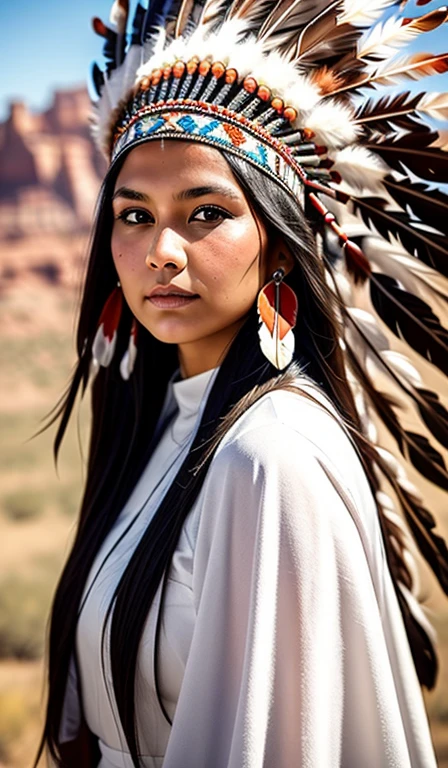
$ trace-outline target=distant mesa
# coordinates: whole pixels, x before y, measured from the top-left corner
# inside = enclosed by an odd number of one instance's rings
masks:
[[[89,125],[90,101],[87,91],[83,88],[71,90],[59,90],[55,92],[51,108],[41,113],[32,113],[23,102],[11,102],[9,117],[0,126],[0,239],[5,240],[25,237],[35,234],[80,233],[89,229],[101,178],[105,171],[105,163],[91,140]]]

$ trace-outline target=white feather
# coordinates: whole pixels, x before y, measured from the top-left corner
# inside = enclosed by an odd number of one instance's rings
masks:
[[[124,70],[124,64],[123,64],[111,72],[109,76],[105,75],[105,79],[104,83],[103,92],[107,94],[108,101],[112,110],[119,104],[125,93],[122,81]]]
[[[137,347],[134,341],[134,338],[131,334],[128,347],[121,361],[120,366],[120,372],[123,379],[127,381],[132,373],[134,368],[137,355]]]
[[[365,0],[344,0],[343,11],[336,21],[338,25],[348,23],[355,26],[362,26],[370,24],[378,18],[386,8],[395,3],[395,0],[375,0],[368,2]]]
[[[124,62],[120,68],[122,71],[122,97],[124,98],[128,92],[134,85],[136,81],[136,73],[140,63],[140,45],[134,44],[129,48]]]
[[[341,174],[343,181],[358,190],[364,190],[375,191],[380,187],[383,179],[390,171],[389,167],[379,156],[360,146],[349,146],[332,155],[334,162],[333,168]]]
[[[376,492],[376,498],[385,516],[395,524],[401,531],[405,548],[403,552],[403,556],[406,564],[411,575],[412,587],[412,593],[410,593],[413,599],[418,599],[420,588],[420,577],[416,561],[413,554],[416,550],[416,546],[410,534],[409,529],[404,519],[397,510],[395,505],[390,496],[383,491]]]
[[[236,43],[230,50],[227,46],[227,54],[224,58],[224,52],[226,48],[225,40],[221,40],[223,51],[224,64],[229,67],[236,69],[240,78],[252,75],[257,66],[263,64],[263,55],[261,47],[254,39],[250,39],[243,45]]]
[[[423,497],[414,484],[410,481],[402,464],[388,451],[380,446],[376,446],[376,451],[383,459],[391,471],[397,482],[413,499],[416,503],[423,504],[424,502]]]
[[[220,61],[226,66],[230,65],[239,71],[237,66],[231,63],[233,56],[241,65],[246,44],[248,45],[247,51],[249,56],[255,56],[255,61],[262,56],[261,44],[257,44],[254,37],[248,37],[243,46],[241,38],[245,30],[245,26],[239,19],[233,19],[229,21],[214,34],[206,36],[204,43],[205,49],[202,49],[203,56],[213,61]],[[192,56],[194,45],[192,36],[189,41],[189,45],[188,49]],[[248,66],[247,58],[244,62],[246,69]]]
[[[349,107],[338,104],[334,101],[326,101],[323,103],[318,103],[316,107],[305,114],[299,113],[297,122],[299,127],[311,129],[314,133],[316,138],[316,143],[321,144],[330,149],[339,149],[354,143],[360,132],[360,128],[353,123],[353,112]]]
[[[384,350],[381,354],[382,357],[398,376],[417,388],[422,386],[422,379],[419,373],[415,367],[407,357],[401,353],[391,350]]]
[[[262,352],[269,361],[279,370],[283,370],[291,361],[294,352],[295,344],[295,338],[293,332],[289,331],[282,339],[275,340],[269,331],[266,325],[262,322],[258,330],[260,347]]]
[[[420,260],[409,255],[398,239],[391,237],[391,242],[369,232],[363,239],[363,250],[369,261],[383,273],[387,274],[401,282],[406,290],[428,301],[435,301],[438,292],[448,296],[448,286],[446,278]]]
[[[402,396],[402,391],[390,371],[400,379],[417,388],[422,386],[422,379],[419,372],[407,357],[403,354],[390,349],[389,340],[380,328],[374,316],[365,310],[353,306],[347,309],[349,315],[357,326],[349,326],[346,330],[346,334],[352,345],[357,351],[358,359],[362,358],[368,374],[375,382],[379,372],[387,376],[390,384],[397,390],[396,397]],[[403,399],[401,404],[405,410],[408,403],[407,399]],[[368,344],[372,345],[377,354],[371,349]]]
[[[395,517],[398,517],[401,521],[401,518],[396,511],[395,505],[391,497],[383,491],[381,490],[377,491],[375,495],[378,503],[382,508],[386,514],[391,519],[395,521]]]
[[[164,47],[164,40],[160,38],[152,56],[142,64],[137,73],[138,79],[151,73],[153,69],[173,65],[177,60],[188,61],[193,58],[201,60],[220,61],[226,66],[230,64],[236,68],[242,78],[246,75],[242,70],[249,72],[254,61],[262,57],[262,46],[254,40],[247,40],[243,47],[239,41],[245,26],[238,20],[232,20],[213,34],[207,34],[205,29],[199,26],[187,41],[181,37],[175,39],[168,46]]]
[[[363,58],[375,55],[375,57],[387,58],[393,55],[402,47],[407,43],[421,34],[421,30],[411,24],[404,24],[404,18],[392,15],[389,19],[374,26],[363,40],[361,40],[358,46],[358,58]]]
[[[389,343],[388,339],[379,326],[374,316],[365,310],[355,307],[349,307],[347,310],[349,315],[360,328],[369,342],[371,343],[378,352],[389,349]]]
[[[99,371],[101,366],[99,365],[98,361],[94,358],[92,357],[90,362],[89,369],[89,382],[92,383]]]
[[[104,367],[108,367],[113,357],[115,349],[117,337],[117,333],[115,330],[110,341],[104,334],[104,325],[102,322],[96,333],[92,346],[92,357],[98,364]]]
[[[378,437],[377,429],[372,419],[366,402],[365,393],[361,388],[355,387],[353,390],[355,406],[360,419],[363,432],[371,443],[375,444]]]
[[[407,602],[411,612],[418,623],[419,622],[434,645],[437,641],[437,634],[424,612],[423,607],[416,598],[417,588],[413,586],[413,591],[411,592],[400,582],[397,583],[402,592]]]
[[[284,88],[283,91],[279,88],[279,93],[289,105],[294,107],[299,113],[304,112],[308,113],[317,106],[321,99],[321,95],[318,87],[307,78],[301,77],[296,74],[294,79],[294,83],[288,89]]]
[[[118,33],[123,34],[125,31],[125,26],[127,17],[127,13],[121,6],[118,0],[114,0],[114,2],[111,8],[110,13],[109,19],[110,23]]]
[[[336,283],[339,294],[342,300],[347,307],[350,307],[353,300],[353,283],[349,280],[347,276],[340,271],[335,271],[333,275]],[[331,232],[332,239],[334,240],[335,244],[338,244],[338,239],[335,233]],[[330,275],[328,277],[329,281],[331,281]],[[330,288],[331,286],[331,282],[329,282]]]
[[[443,152],[448,152],[448,131],[442,129],[438,131],[438,138],[431,144],[434,149],[435,147],[440,148]]]
[[[425,94],[418,104],[418,111],[424,111],[429,116],[436,120],[448,120],[448,93],[440,93],[434,92]]]
[[[251,75],[260,83],[266,84],[275,96],[282,98],[300,114],[295,127],[307,127],[315,132],[317,142],[332,148],[340,148],[355,141],[360,129],[352,123],[353,113],[349,108],[330,101],[319,103],[320,94],[316,86],[307,78],[300,76],[295,67],[276,52],[265,54],[262,42],[253,39],[245,39],[244,46],[240,42],[245,23],[237,19],[225,23],[215,34],[204,34],[204,28],[198,28],[188,40],[177,38],[165,47],[165,31],[160,29],[152,54],[147,61],[138,60],[139,45],[131,48],[123,65],[115,70],[106,81],[95,118],[97,141],[106,153],[110,128],[115,118],[114,109],[141,78],[150,74],[154,69],[172,65],[178,60],[187,61],[194,57],[204,60],[219,61],[236,69],[240,78]]]
[[[143,60],[136,73],[136,80],[140,80],[141,78],[150,74],[153,69],[163,66],[164,60],[164,50],[166,38],[166,34],[164,28],[159,28],[157,32],[157,37],[154,46],[152,40],[151,45],[153,48],[153,54],[147,59],[143,48],[142,50]]]

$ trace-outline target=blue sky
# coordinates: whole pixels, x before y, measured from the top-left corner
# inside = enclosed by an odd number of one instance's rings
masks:
[[[83,85],[88,80],[91,64],[95,60],[102,64],[102,40],[91,30],[91,19],[95,14],[107,21],[112,0],[19,0],[12,2],[4,0],[0,4],[0,23],[1,37],[0,60],[2,76],[0,80],[0,121],[6,117],[10,99],[20,99],[26,101],[32,109],[43,109],[49,105],[54,88]],[[422,35],[417,49],[432,52],[448,50],[448,24],[435,32]],[[448,76],[432,77],[431,87],[438,90],[448,90]],[[427,11],[443,4],[443,0],[434,0],[423,9]],[[406,14],[415,15],[415,6],[412,0],[406,6]],[[135,8],[136,0],[131,1],[131,7]]]
[[[0,59],[2,76],[0,82],[0,120],[5,117],[9,100],[15,98],[25,100],[33,109],[42,109],[50,104],[52,91],[56,88],[85,84],[89,76],[91,64],[96,58],[101,63],[102,40],[91,29],[91,19],[95,14],[107,22],[112,0],[12,0],[4,0],[0,5],[0,24],[1,36]]]

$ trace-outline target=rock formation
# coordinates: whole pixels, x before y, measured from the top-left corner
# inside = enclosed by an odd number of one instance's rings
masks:
[[[37,332],[40,320],[45,317],[44,306],[56,299],[60,300],[65,290],[72,292],[78,286],[84,270],[88,235],[91,227],[95,202],[106,165],[96,149],[90,136],[89,123],[90,100],[86,89],[55,91],[52,106],[46,111],[34,114],[21,102],[11,103],[9,116],[0,126],[0,299],[4,299],[0,328],[2,332],[20,325],[17,311],[31,293],[39,296],[40,311],[19,315],[25,319],[26,333]]]
[[[52,106],[41,114],[32,114],[22,102],[11,102],[9,116],[0,127],[0,239],[18,238],[43,233],[78,233],[89,228],[95,201],[104,167],[89,135],[88,118],[90,105],[88,93],[84,88],[70,91],[56,91]]]

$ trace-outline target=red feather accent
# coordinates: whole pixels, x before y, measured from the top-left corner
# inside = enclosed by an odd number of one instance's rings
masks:
[[[348,240],[343,244],[343,248],[347,269],[354,279],[355,284],[364,283],[371,272],[371,268],[370,263],[363,252],[356,243]]]
[[[278,331],[279,339],[282,340],[289,331],[295,327],[297,317],[298,305],[297,298],[293,290],[284,283],[279,284],[279,302]],[[274,281],[271,281],[261,290],[258,296],[258,310],[261,319],[266,325],[272,335],[274,331],[275,321],[275,291],[276,287]]]
[[[98,326],[92,346],[92,358],[101,366],[106,367],[110,364],[115,350],[117,335],[117,331],[120,320],[122,308],[122,292],[120,287],[115,287],[107,300],[100,317]]]
[[[92,20],[92,25],[95,33],[104,38],[108,38],[110,31],[102,21],[99,17],[94,17]]]
[[[99,326],[103,325],[104,337],[111,341],[118,327],[122,309],[122,290],[117,286],[112,292],[107,300],[102,312],[99,323]]]

